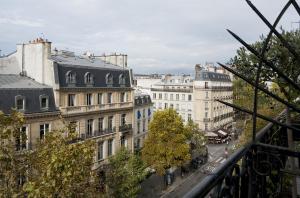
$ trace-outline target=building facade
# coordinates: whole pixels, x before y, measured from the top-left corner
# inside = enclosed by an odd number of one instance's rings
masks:
[[[153,113],[153,103],[152,103],[150,95],[138,93],[139,94],[135,94],[134,111],[134,129],[133,133],[134,139],[134,151],[138,151],[143,147],[144,141],[148,133],[149,125],[152,119]]]
[[[41,39],[37,39],[26,44],[17,45],[17,51],[7,56],[0,58],[0,73],[6,73],[27,76],[39,83],[49,87],[53,90],[54,103],[56,107],[60,112],[63,119],[68,123],[76,124],[76,128],[78,133],[78,137],[82,140],[89,138],[94,139],[97,145],[97,153],[95,157],[95,167],[99,166],[104,161],[113,154],[122,146],[133,149],[132,125],[133,119],[133,102],[134,102],[131,70],[127,68],[127,64],[122,62],[122,66],[108,62],[90,54],[79,56],[72,52],[66,51],[51,50],[51,42]],[[113,59],[111,55],[109,59]]]
[[[224,100],[230,103],[232,102],[232,97],[233,93],[231,80],[229,75],[224,73],[220,68],[215,67],[214,70],[212,66],[202,67],[196,64],[195,71],[195,77],[194,79],[190,76],[185,75],[181,76],[173,76],[167,75],[162,78],[161,82],[151,85],[151,95],[154,106],[154,110],[159,110],[169,108],[174,108],[181,116],[184,121],[192,120],[198,125],[201,130],[209,132],[210,131],[215,131],[219,129],[228,129],[231,127],[233,120],[233,109],[214,100],[217,99]]]

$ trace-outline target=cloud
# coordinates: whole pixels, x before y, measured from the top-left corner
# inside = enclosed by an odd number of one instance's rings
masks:
[[[30,27],[43,27],[44,25],[42,21],[38,20],[27,20],[19,18],[0,18],[0,24],[7,24],[18,25]]]

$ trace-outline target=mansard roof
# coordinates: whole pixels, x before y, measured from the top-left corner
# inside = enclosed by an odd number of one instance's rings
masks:
[[[229,75],[215,72],[203,71],[199,72],[195,77],[195,80],[198,81],[212,81],[227,82],[231,82],[230,76]]]

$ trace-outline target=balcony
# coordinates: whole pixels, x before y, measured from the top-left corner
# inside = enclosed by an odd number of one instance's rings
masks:
[[[151,88],[151,91],[156,91],[171,92],[177,92],[192,93],[193,91],[193,89],[191,88],[185,88],[187,89],[179,88],[173,88],[175,89],[171,88]]]
[[[120,126],[119,127],[119,131],[122,132],[127,132],[132,130],[132,124],[125,124]]]
[[[109,128],[100,130],[98,131],[94,131],[94,132],[90,134],[86,133],[80,134],[80,139],[83,140],[93,138],[99,137],[105,135],[111,134],[116,132],[116,127],[112,127],[114,128]]]
[[[94,111],[101,111],[114,109],[121,108],[129,108],[133,106],[133,103],[131,102],[123,102],[121,103],[113,103],[109,104],[91,105],[77,106],[65,107],[61,107],[60,109],[63,114],[81,113],[91,112]]]

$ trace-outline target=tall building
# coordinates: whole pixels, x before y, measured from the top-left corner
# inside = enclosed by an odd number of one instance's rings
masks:
[[[83,139],[92,138],[97,142],[97,151],[95,167],[99,165],[115,152],[120,146],[124,146],[130,149],[133,148],[132,128],[133,116],[133,102],[134,102],[131,71],[124,62],[127,59],[127,56],[119,56],[115,59],[117,61],[112,64],[113,56],[110,56],[108,61],[103,60],[103,57],[97,57],[91,54],[87,54],[79,56],[72,52],[66,51],[51,50],[51,42],[41,39],[37,39],[28,43],[17,45],[17,50],[7,56],[0,58],[0,73],[27,76],[33,79],[38,83],[48,87],[53,90],[53,97],[54,101],[50,104],[54,105],[61,113],[62,118],[67,122],[76,124],[79,138]],[[32,133],[39,133],[38,129]]]
[[[144,141],[148,133],[149,125],[153,115],[153,103],[152,103],[150,95],[145,94],[141,93],[136,93],[135,95],[134,110],[134,129],[133,133],[134,141],[134,151],[138,151],[143,147]]]
[[[222,69],[213,66],[201,67],[200,65],[196,65],[195,70],[195,79],[187,75],[177,76],[167,75],[162,78],[161,82],[151,85],[151,95],[154,105],[154,109],[157,110],[169,108],[174,108],[181,116],[184,121],[192,120],[198,124],[199,128],[205,131],[215,131],[221,129],[228,129],[231,127],[233,119],[233,109],[222,104],[214,100],[219,99],[224,100],[228,102],[232,102],[232,83],[229,75],[224,73]]]

